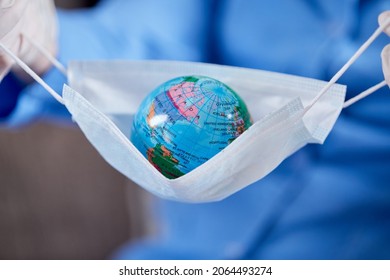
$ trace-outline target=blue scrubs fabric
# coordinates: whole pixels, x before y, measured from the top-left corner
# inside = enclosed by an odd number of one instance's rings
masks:
[[[274,171],[264,179],[220,202],[201,204],[187,204],[156,199],[154,220],[159,222],[159,232],[157,236],[124,245],[113,254],[113,258],[128,259],[390,259],[390,113],[390,93],[386,88],[343,111],[333,130],[324,145],[309,145],[288,158]],[[105,0],[94,9],[75,12],[60,12],[60,59],[65,62],[71,59],[168,59],[202,61],[268,70],[328,80],[335,74],[377,27],[377,17],[382,11],[390,9],[390,2],[386,0],[361,1],[353,0],[266,0],[262,1],[248,0],[203,1],[191,0],[153,1],[133,1]],[[380,51],[390,40],[383,34],[338,82],[348,84],[348,98],[383,80],[380,58]],[[8,121],[17,125],[20,120],[26,121],[36,115],[58,116],[61,111],[47,93],[32,84],[22,92],[17,104]],[[57,71],[53,70],[45,77],[50,84],[61,87],[61,80]],[[35,103],[28,103],[22,98],[34,98]]]

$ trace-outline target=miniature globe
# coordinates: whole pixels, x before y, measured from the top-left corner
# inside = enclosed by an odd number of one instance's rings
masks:
[[[252,123],[251,117],[243,100],[229,87],[220,81],[204,76],[185,76],[172,79],[159,86],[144,99],[134,117],[131,135],[131,140],[135,147],[147,158],[150,163],[166,177],[171,179],[179,177],[189,172],[205,162],[222,150],[244,132]]]

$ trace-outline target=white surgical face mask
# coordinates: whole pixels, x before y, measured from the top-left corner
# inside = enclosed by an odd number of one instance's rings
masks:
[[[115,168],[139,185],[162,198],[191,202],[201,202],[219,200],[224,198],[267,175],[288,156],[307,143],[323,143],[341,111],[345,95],[345,86],[335,85],[304,115],[304,109],[327,83],[316,80],[256,70],[198,63],[163,61],[101,61],[99,62],[74,62],[70,64],[68,74],[70,87],[65,86],[63,93],[64,102],[76,122],[89,140],[106,160]],[[238,93],[246,103],[254,121],[253,125],[221,152],[194,170],[177,179],[167,179],[152,166],[130,141],[132,119],[140,103],[154,88],[171,78],[184,75],[200,75],[212,77],[225,83]]]
[[[265,176],[273,170],[287,157],[308,143],[323,143],[331,130],[342,109],[386,84],[382,82],[363,93],[351,101],[344,103],[346,87],[334,83],[384,29],[379,28],[372,36],[328,83],[322,81],[301,77],[250,69],[199,63],[167,61],[97,61],[93,62],[81,61],[71,63],[68,70],[69,86],[65,85],[62,97],[57,94],[23,63],[15,57],[4,46],[0,45],[23,68],[48,90],[57,100],[65,105],[72,115],[73,120],[77,123],[90,142],[111,165],[130,179],[150,192],[162,198],[186,202],[205,202],[221,200]],[[156,87],[166,81],[176,76],[195,75],[207,76],[221,81],[238,93],[246,103],[254,121],[253,125],[222,151],[194,170],[176,179],[168,179],[152,166],[130,141],[132,119],[143,99]]]

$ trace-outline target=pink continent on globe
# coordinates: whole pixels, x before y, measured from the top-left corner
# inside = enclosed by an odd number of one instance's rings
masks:
[[[199,88],[195,88],[195,83],[186,81],[177,85],[173,86],[168,90],[167,94],[169,98],[177,109],[181,115],[190,121],[194,118],[196,123],[198,119],[199,110],[197,106],[193,103],[187,101],[193,98],[199,98],[199,94],[200,90]],[[203,97],[195,102],[198,106],[202,106],[204,103],[204,95]]]

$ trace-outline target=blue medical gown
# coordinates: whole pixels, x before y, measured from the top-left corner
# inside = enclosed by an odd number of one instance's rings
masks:
[[[309,145],[287,159],[267,177],[222,201],[204,204],[187,204],[157,199],[153,207],[159,232],[157,236],[124,245],[113,254],[112,258],[162,259],[390,259],[390,92],[387,88],[344,110],[324,145]],[[60,34],[60,59],[65,63],[71,59],[167,59],[201,61],[262,69],[329,80],[376,28],[379,13],[390,8],[390,1],[325,0],[287,0],[243,1],[237,0],[215,1],[210,0],[134,1],[106,0],[93,9],[71,12],[59,12]],[[30,85],[21,92],[14,108],[5,121],[10,126],[26,123],[37,117],[66,118],[69,114],[37,85]],[[348,98],[371,86],[383,80],[380,62],[380,51],[390,39],[383,34],[338,82],[348,84]],[[45,80],[59,91],[65,79],[54,69],[46,73]]]

